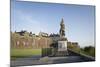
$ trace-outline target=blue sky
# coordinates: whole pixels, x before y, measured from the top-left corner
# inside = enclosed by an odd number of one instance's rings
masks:
[[[95,35],[94,30],[95,32],[95,8],[94,6],[86,5],[80,5],[64,4],[45,3],[29,2],[24,2],[16,1],[12,1],[11,4],[11,31],[15,31],[26,30],[30,32],[31,30],[34,33],[38,34],[40,31],[45,32],[50,34],[51,33],[59,33],[61,19],[63,18],[64,20],[65,25],[66,37],[67,37],[69,41],[78,42],[81,47],[87,46],[90,45],[94,46],[94,43],[95,39],[94,41],[95,36],[93,35]]]

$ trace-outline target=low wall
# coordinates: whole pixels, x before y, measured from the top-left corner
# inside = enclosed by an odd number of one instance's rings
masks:
[[[70,49],[68,49],[69,56],[70,55],[80,56],[83,60],[88,61],[95,61],[95,57],[90,56],[80,53],[74,51]]]

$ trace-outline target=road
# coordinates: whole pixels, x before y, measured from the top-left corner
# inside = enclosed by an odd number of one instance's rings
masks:
[[[83,57],[77,56],[72,56],[58,57],[44,57],[36,56],[32,56],[34,57],[23,58],[19,58],[15,60],[12,60],[11,63],[11,67],[20,66],[24,66],[33,65],[37,65],[50,64],[64,63],[80,62],[84,62],[87,61],[82,58]]]

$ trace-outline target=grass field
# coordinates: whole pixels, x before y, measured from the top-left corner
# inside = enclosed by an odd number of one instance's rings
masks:
[[[13,48],[12,50],[11,48],[11,59],[13,57],[17,58],[18,57],[24,57],[36,55],[41,55],[41,49],[17,49]]]

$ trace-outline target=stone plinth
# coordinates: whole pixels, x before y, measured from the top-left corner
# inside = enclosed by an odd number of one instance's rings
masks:
[[[67,41],[58,41],[58,51],[67,51]]]

